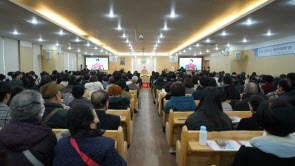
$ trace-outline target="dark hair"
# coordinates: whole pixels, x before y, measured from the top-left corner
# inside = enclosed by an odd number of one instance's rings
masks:
[[[84,86],[80,85],[77,85],[73,86],[72,90],[72,94],[75,98],[79,98],[83,97],[85,89]]]
[[[96,92],[92,93],[91,98],[91,102],[95,110],[96,109],[100,109],[104,108],[106,104],[109,99],[109,96],[107,92],[103,90],[97,90],[99,91],[94,91]]]
[[[295,86],[295,73],[288,73],[287,76],[287,77],[291,82],[294,90]]]
[[[250,96],[248,103],[253,107],[253,111],[257,112],[255,111],[257,111],[259,106],[262,102],[266,101],[265,97],[264,97],[258,93],[259,94],[257,94]]]
[[[194,85],[198,84],[198,77],[199,76],[195,75],[192,77],[192,81]]]
[[[96,61],[101,61],[98,59],[96,59]]]
[[[171,75],[171,79],[175,79],[176,77],[176,76],[173,72]]]
[[[77,76],[76,79],[77,84],[78,83],[82,81],[82,76]]]
[[[219,131],[222,129],[230,129],[226,124],[225,120],[222,118],[221,117],[222,111],[221,98],[220,94],[217,89],[218,88],[212,87],[206,87],[203,92],[201,96],[200,102],[198,106],[196,111],[204,111],[205,116],[207,117],[209,121],[213,122],[213,131]]]
[[[11,93],[11,87],[8,83],[4,82],[0,82],[0,101],[1,103],[4,99],[6,95]]]
[[[7,77],[3,74],[0,74],[0,81],[5,79]]]
[[[113,77],[116,81],[116,82],[121,79],[122,75],[123,74],[119,71],[114,71],[113,73]]]
[[[57,70],[53,70],[52,73],[52,75],[56,75],[58,73]]]
[[[70,110],[68,112],[67,121],[68,127],[72,137],[76,138],[80,138],[94,136],[98,136],[103,134],[103,132],[102,131],[98,129],[94,130],[90,129],[90,124],[94,122],[94,111],[91,106],[91,105],[84,103],[74,103]]]
[[[259,107],[257,113],[257,120],[260,126],[272,135],[283,137],[287,136],[291,133],[295,132],[295,120],[294,122],[295,117],[295,113],[294,109],[295,109],[293,105],[287,102],[278,100],[275,100],[271,102],[263,102]]]
[[[42,87],[44,85],[51,82],[51,79],[49,75],[44,75],[41,79],[41,81],[39,85]]]
[[[274,76],[269,75],[265,76],[265,81],[268,82],[273,82],[274,78],[272,77]]]
[[[12,100],[14,96],[20,93],[24,90],[24,88],[20,86],[14,86],[16,87],[12,87],[11,89],[10,102]]]
[[[54,75],[50,75],[51,81],[57,81],[57,75],[53,74]]]
[[[104,76],[103,79],[104,82],[108,82],[109,78],[106,76]]]
[[[292,91],[293,87],[292,89],[292,85],[290,81],[286,79],[282,79],[281,81],[280,79],[278,86],[284,88],[282,89],[286,92],[288,92]]]
[[[115,84],[116,82],[116,81],[113,77],[113,76],[109,78],[109,84]]]
[[[193,59],[191,59],[189,60],[193,62]]]
[[[217,84],[215,79],[211,77],[209,79],[209,85],[207,86],[216,87],[217,87]]]
[[[171,82],[167,82],[165,86],[164,87],[165,91],[168,93],[172,92],[171,91],[171,87],[172,83]]]
[[[190,88],[194,87],[194,85],[191,78],[187,77],[186,79],[185,77],[183,84],[185,87],[186,88]]]
[[[90,79],[90,75],[89,74],[85,74],[84,76],[84,80],[89,80]]]
[[[236,94],[238,93],[236,88],[235,87],[235,86],[231,77],[229,76],[224,76],[223,79],[224,83],[227,84],[228,84],[228,88],[224,88],[227,95],[227,99],[236,99]]]
[[[90,76],[89,82],[97,82],[98,80],[97,76],[91,75],[93,76]]]
[[[206,76],[202,76],[200,79],[200,83],[203,87],[207,87],[209,84],[209,78]]]
[[[62,81],[68,81],[68,76],[69,75],[66,74],[62,75]]]
[[[77,84],[76,80],[76,76],[75,75],[71,75],[70,77],[69,75],[68,85],[76,85]]]
[[[25,76],[22,80],[24,85],[24,88],[28,89],[34,86],[35,85],[33,77],[29,76],[26,77]]]
[[[185,89],[184,85],[179,82],[174,82],[171,86],[171,96],[185,96]]]
[[[126,81],[122,79],[120,79],[119,81],[118,79],[117,85],[119,85],[123,91],[126,87]]]
[[[281,74],[279,77],[280,79],[284,79],[288,77],[284,74]]]
[[[222,102],[226,101],[226,97],[224,89],[221,87],[217,87],[218,93],[220,97],[221,102]]]
[[[17,79],[15,78],[21,74],[18,72],[14,72],[12,75],[12,79]]]

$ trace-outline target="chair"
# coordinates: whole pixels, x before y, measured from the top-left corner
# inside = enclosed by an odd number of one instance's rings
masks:
[[[129,108],[126,110],[112,110],[110,109],[106,111],[107,114],[111,114],[116,115],[121,117],[121,124],[123,128],[124,136],[124,140],[126,140],[128,144],[129,145],[130,145],[132,141],[133,127],[133,121],[131,119],[130,109]]]
[[[159,106],[158,98],[159,94],[162,90],[157,90],[156,93],[155,101],[156,105],[157,110]]]
[[[189,131],[186,126],[183,126],[181,136],[181,140],[176,141],[176,160],[178,166],[199,166],[210,165],[227,166],[232,164],[234,158],[236,153],[235,151],[225,152],[215,151],[211,151],[207,145],[203,146],[199,145],[199,131]],[[210,140],[249,140],[255,137],[263,135],[263,131],[223,131],[219,132],[207,132],[207,139]]]
[[[161,100],[162,102],[162,100],[166,95],[162,93],[160,93],[160,99],[158,111],[159,111],[159,115],[162,116],[162,113],[163,109],[161,108],[163,108],[162,104]],[[164,102],[163,103],[164,105]]]
[[[138,107],[138,102],[136,93],[131,93],[132,99],[134,99],[134,109],[137,109]]]
[[[130,108],[132,109],[133,115],[132,120],[134,123],[134,119],[135,117],[134,113],[135,105],[133,97],[130,101]]]

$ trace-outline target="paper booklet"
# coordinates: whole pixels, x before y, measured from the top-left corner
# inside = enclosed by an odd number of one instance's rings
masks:
[[[235,123],[240,122],[241,118],[237,117],[231,117],[232,122],[237,122]]]
[[[228,140],[209,140],[208,139],[207,144],[210,149],[210,150],[215,151],[238,151],[240,149],[241,145],[250,146],[251,146],[249,142],[250,141],[244,141]]]

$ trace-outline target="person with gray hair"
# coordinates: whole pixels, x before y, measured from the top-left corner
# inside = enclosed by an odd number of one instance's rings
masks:
[[[251,96],[258,93],[258,88],[257,84],[253,82],[250,82],[245,85],[244,94],[242,98],[242,100],[237,103],[236,104],[234,108],[234,111],[250,111],[250,108],[248,103]]]
[[[137,84],[138,78],[137,76],[133,76],[132,79],[132,83],[131,83],[127,85],[129,88],[129,90],[137,90],[137,97],[139,97],[140,89],[136,84]]]
[[[53,149],[57,142],[55,134],[52,131],[48,126],[42,124],[41,117],[44,112],[45,108],[42,101],[42,97],[40,93],[34,90],[26,90],[16,95],[12,100],[9,109],[11,120],[5,127],[0,130],[0,149],[6,149],[8,161],[11,165],[52,165],[53,157]]]

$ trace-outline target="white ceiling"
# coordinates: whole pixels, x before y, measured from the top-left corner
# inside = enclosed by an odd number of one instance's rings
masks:
[[[122,36],[124,31],[135,52],[141,52],[144,47],[146,53],[152,51],[161,32],[165,36],[158,45],[157,52],[170,52],[175,49],[215,21],[227,14],[235,13],[246,7],[250,2],[254,2],[259,0],[217,0],[188,0],[184,1],[170,0],[130,0],[126,1],[118,0],[98,0],[94,1],[78,0],[18,0],[36,11],[40,10],[44,6],[49,9],[62,16],[86,32],[117,52],[122,52],[126,54],[130,49]],[[207,54],[205,50],[209,49],[211,53],[214,52],[217,44],[219,49],[224,49],[227,44],[239,46],[248,45],[284,37],[294,35],[295,22],[293,18],[295,11],[295,4],[290,3],[290,0],[277,0],[209,36],[210,42],[208,43],[203,40],[196,42],[203,46],[198,47],[194,46],[196,43],[191,46],[192,50],[186,48],[186,52],[181,55],[198,55],[201,51],[202,55]],[[0,1],[0,36],[26,41],[42,45],[59,43],[63,50],[76,53],[79,47],[81,54],[106,55],[105,50],[101,52],[99,46],[96,51],[94,45],[87,46],[88,41],[80,38],[81,42],[76,42],[77,35],[67,31],[30,11],[23,8],[11,2],[5,1]],[[41,23],[36,25],[30,24],[25,21],[35,18]],[[177,17],[172,19],[168,17],[173,7]],[[250,18],[253,20],[254,24],[250,26],[242,24]],[[112,8],[116,17],[109,19],[108,14]],[[120,31],[116,30],[119,21],[123,30]],[[274,34],[271,36],[264,36],[270,30]],[[223,37],[219,34],[224,31],[229,34]],[[143,41],[138,40],[139,34],[143,34]],[[162,29],[167,22],[168,32]],[[16,35],[11,34],[15,30],[22,34]],[[64,35],[58,35],[59,30],[63,30]],[[245,38],[249,41],[246,43],[240,42]],[[37,41],[41,36],[44,41],[42,42]],[[67,49],[70,45],[71,50]]]

